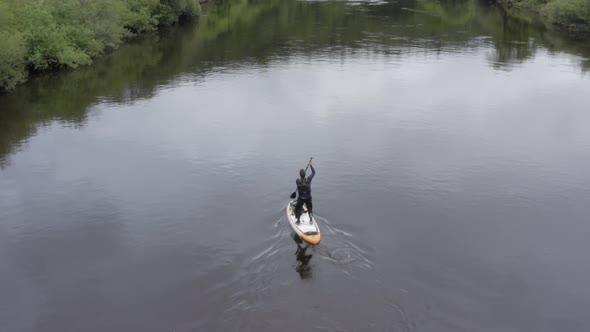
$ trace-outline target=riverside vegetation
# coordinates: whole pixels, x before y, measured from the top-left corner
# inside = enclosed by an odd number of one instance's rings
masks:
[[[155,30],[159,27],[174,24],[184,17],[193,17],[199,14],[200,6],[198,0],[0,0],[0,91],[12,90],[16,85],[25,81],[30,74],[50,70],[66,68],[74,68],[91,63],[94,57],[117,47],[124,41],[141,32]]]
[[[521,9],[538,14],[551,26],[559,30],[563,30],[571,35],[579,37],[582,36],[586,37],[590,32],[590,0],[499,0],[497,1],[505,7]]]
[[[16,85],[25,81],[33,74],[45,71],[60,69],[71,69],[92,63],[93,59],[107,51],[116,48],[123,42],[142,32],[155,30],[162,26],[174,24],[184,17],[193,17],[200,14],[200,6],[198,0],[0,0],[0,92],[12,90]],[[509,8],[538,13],[545,23],[556,30],[564,30],[570,34],[585,37],[590,35],[590,0],[494,0]],[[466,20],[473,20],[478,2],[490,3],[485,0],[427,0],[416,2],[416,8],[434,14],[438,20],[448,23],[459,24]],[[243,21],[256,16],[257,11],[266,6],[273,6],[274,1],[266,1],[262,3],[253,3],[243,0],[218,0],[213,12],[223,11],[231,6],[231,12],[224,20],[237,16]],[[334,13],[330,19],[345,19],[347,15]],[[242,44],[243,40],[235,40],[231,47]],[[519,17],[516,10],[508,10]]]

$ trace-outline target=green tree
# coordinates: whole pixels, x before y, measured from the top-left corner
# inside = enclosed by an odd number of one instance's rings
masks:
[[[198,0],[0,0],[0,90],[8,90],[26,79],[28,71],[42,71],[60,68],[74,68],[91,63],[95,57],[119,46],[122,42],[140,32],[155,30],[159,26],[174,24],[182,17],[191,17],[199,14],[200,8]]]
[[[0,87],[4,87],[7,89],[12,89],[15,85],[24,81],[27,77],[25,56],[26,58],[26,49],[24,40],[21,34],[7,31],[0,31],[0,38],[3,42],[3,44],[0,48]]]

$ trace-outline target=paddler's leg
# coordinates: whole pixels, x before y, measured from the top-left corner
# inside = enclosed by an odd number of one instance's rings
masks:
[[[300,224],[300,218],[302,210],[303,205],[305,201],[298,199],[295,208],[295,210],[296,224]]]
[[[310,220],[310,224],[313,223],[312,215],[313,211],[312,197],[311,199],[311,197],[307,200],[306,201],[306,205]]]

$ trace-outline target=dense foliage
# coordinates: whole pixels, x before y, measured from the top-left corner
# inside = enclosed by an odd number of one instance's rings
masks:
[[[171,25],[184,16],[196,16],[200,9],[198,0],[0,0],[0,89],[8,90],[26,79],[28,73],[57,68],[73,68],[91,63],[93,58],[107,50],[115,48],[124,40],[139,32],[153,30],[162,25]]]
[[[503,3],[510,3],[518,8],[522,8],[534,11],[545,17],[550,24],[568,32],[574,34],[586,34],[590,33],[590,0],[499,0]]]

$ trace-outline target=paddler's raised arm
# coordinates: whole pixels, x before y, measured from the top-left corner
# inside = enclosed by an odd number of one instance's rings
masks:
[[[316,172],[312,164],[310,163],[309,165],[311,169],[312,173],[308,178],[307,181],[310,182],[311,182],[311,181],[315,175],[316,173]]]

